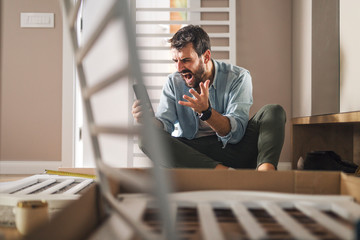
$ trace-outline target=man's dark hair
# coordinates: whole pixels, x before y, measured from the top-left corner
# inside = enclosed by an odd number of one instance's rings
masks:
[[[208,50],[208,49],[211,50],[210,39],[208,35],[200,26],[188,25],[178,30],[174,35],[168,42],[171,43],[171,48],[175,48],[175,49],[179,50],[185,47],[187,44],[192,43],[195,50],[199,57],[200,56]]]

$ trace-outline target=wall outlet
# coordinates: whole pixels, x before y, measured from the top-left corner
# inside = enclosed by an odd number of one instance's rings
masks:
[[[54,13],[21,13],[20,21],[21,25],[21,28],[54,28]]]

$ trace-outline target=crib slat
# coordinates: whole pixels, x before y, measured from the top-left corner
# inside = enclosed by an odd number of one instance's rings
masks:
[[[250,239],[264,239],[268,236],[264,230],[250,212],[245,205],[241,203],[231,204],[231,208],[238,221],[242,226],[244,228]]]
[[[71,188],[62,194],[66,195],[73,194],[74,194],[85,188],[87,186],[93,182],[93,179],[88,179],[86,180],[85,180],[80,183],[72,188]]]
[[[52,194],[65,187],[71,184],[76,180],[73,179],[70,179],[66,180],[54,186],[39,193],[40,194]]]
[[[88,128],[90,128],[90,132],[92,136],[102,134],[106,134],[129,135],[135,135],[139,133],[139,128],[134,127],[130,127],[112,126],[104,126],[96,125],[92,125]]]
[[[354,232],[350,229],[339,223],[325,214],[318,210],[316,208],[306,204],[300,203],[295,203],[295,207],[301,211],[308,216],[312,218],[324,227],[339,237],[339,239],[354,239]]]
[[[262,205],[271,216],[279,223],[296,239],[302,240],[303,239],[313,240],[318,239],[318,238],[310,233],[310,232],[297,222],[275,203],[271,202],[263,202]]]
[[[332,211],[334,212],[345,219],[346,219],[354,223],[360,219],[360,205],[354,202],[346,201],[348,202],[341,202],[333,203],[331,206]]]
[[[96,84],[83,90],[84,94],[83,95],[85,99],[90,99],[90,97],[104,89],[119,81],[121,79],[126,77],[129,73],[129,68],[127,65],[126,67],[106,77],[100,81]]]
[[[117,214],[113,213],[96,231],[88,240],[108,239],[112,239],[129,240],[134,238],[134,229],[132,228],[120,217]],[[127,199],[125,198],[123,201],[118,203],[118,205],[123,211],[127,211],[131,212],[131,215],[135,221],[140,221],[146,209],[146,201],[142,199],[133,199],[135,198]]]
[[[57,179],[48,179],[48,180],[41,182],[30,187],[24,189],[13,194],[21,195],[22,194],[29,194],[33,192],[49,185],[57,181],[55,180]]]
[[[38,180],[34,178],[28,178],[30,179],[25,179],[22,181],[16,184],[4,187],[1,189],[0,193],[11,193],[23,188],[25,188],[31,185],[38,183]]]
[[[210,204],[208,203],[199,203],[197,206],[200,222],[201,227],[202,231],[202,235],[204,240],[224,240],[224,237],[218,224],[212,208]]]
[[[142,216],[143,216],[146,209],[147,204],[147,200],[145,199],[136,199],[138,200],[132,199],[126,199],[121,203],[118,204],[122,206],[120,207],[125,211],[131,212],[131,215],[135,222],[136,221],[140,221]],[[121,231],[124,238],[125,239],[132,239],[132,238],[134,234],[134,230],[131,228],[123,221],[123,224],[120,226],[118,226]]]
[[[171,203],[170,206],[170,212],[172,221],[174,228],[176,225],[176,220],[178,209],[178,207],[176,203]]]

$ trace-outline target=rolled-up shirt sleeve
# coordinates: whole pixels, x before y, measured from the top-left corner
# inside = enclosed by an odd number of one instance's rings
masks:
[[[229,86],[227,98],[227,102],[225,108],[224,116],[228,117],[230,123],[231,129],[229,133],[225,136],[218,136],[222,142],[224,148],[227,143],[236,144],[241,140],[245,133],[249,118],[249,114],[250,108],[253,102],[252,93],[252,82],[250,73],[246,70],[245,70],[240,72],[240,73],[236,80]]]

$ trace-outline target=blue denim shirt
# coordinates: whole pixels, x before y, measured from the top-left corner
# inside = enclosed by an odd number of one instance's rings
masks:
[[[249,111],[253,102],[252,93],[252,84],[250,72],[243,68],[229,64],[213,60],[215,71],[214,81],[209,89],[209,100],[212,108],[224,116],[229,118],[231,127],[231,131],[225,136],[221,136],[217,135],[225,147],[227,143],[236,144],[241,140],[245,132],[249,118]],[[156,116],[164,125],[164,129],[171,134],[175,128],[175,124],[178,124],[179,137],[184,137],[188,139],[193,139],[198,131],[199,119],[191,108],[178,104],[178,100],[184,100],[182,96],[185,95],[192,96],[189,92],[190,88],[185,85],[184,81],[179,73],[177,72],[169,75],[166,83],[163,88],[159,105],[157,109]]]

